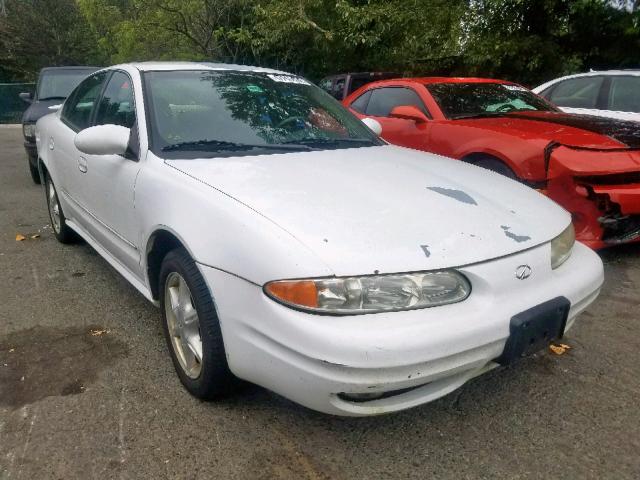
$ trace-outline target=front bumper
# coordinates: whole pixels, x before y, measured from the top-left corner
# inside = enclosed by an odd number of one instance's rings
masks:
[[[454,390],[471,378],[496,366],[493,361],[502,353],[509,331],[510,319],[516,314],[560,295],[564,296],[572,303],[566,328],[571,327],[577,315],[595,299],[603,281],[602,263],[597,255],[585,246],[577,243],[571,258],[557,270],[551,270],[549,263],[549,243],[520,253],[488,262],[460,268],[472,284],[472,293],[466,301],[457,304],[412,311],[343,317],[314,315],[289,309],[269,299],[258,286],[214,268],[198,265],[212,290],[221,323],[230,369],[239,377],[265,387],[309,408],[332,414],[354,416],[374,415],[401,410],[434,400]],[[377,400],[358,402],[345,399],[340,393],[398,392]],[[527,280],[516,280],[515,269],[522,264],[530,265],[534,274]]]
[[[628,150],[615,151],[579,150],[563,146],[554,151],[550,158],[547,186],[547,195],[572,213],[577,239],[594,249],[620,244],[640,241],[640,151]]]

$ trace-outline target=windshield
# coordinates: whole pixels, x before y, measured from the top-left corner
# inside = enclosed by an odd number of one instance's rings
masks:
[[[425,85],[439,106],[445,116],[449,119],[456,119],[504,115],[510,112],[533,111],[557,111],[557,109],[535,94],[527,89],[518,85],[494,83],[440,83]]]
[[[152,151],[162,157],[181,158],[209,157],[232,154],[282,153],[286,151],[358,147],[383,144],[379,138],[340,104],[319,88],[297,76],[235,71],[154,71],[144,73],[146,91],[149,101]]]
[[[70,69],[68,70],[46,70],[41,73],[38,81],[37,92],[37,96],[39,100],[54,99],[65,99],[79,83],[91,73],[97,69],[88,69],[84,70],[78,69]]]

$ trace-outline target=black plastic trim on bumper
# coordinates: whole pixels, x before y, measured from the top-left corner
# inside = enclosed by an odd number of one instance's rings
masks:
[[[563,337],[571,304],[566,297],[557,297],[511,317],[510,325],[510,334],[502,354],[495,362],[504,365],[509,365],[521,358],[534,353],[544,348],[553,342]]]

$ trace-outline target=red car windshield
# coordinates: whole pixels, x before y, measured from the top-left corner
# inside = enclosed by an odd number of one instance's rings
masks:
[[[446,117],[453,120],[466,118],[500,116],[510,112],[533,111],[558,111],[556,108],[537,95],[525,88],[514,84],[490,83],[437,83],[435,84],[427,84],[426,87]]]

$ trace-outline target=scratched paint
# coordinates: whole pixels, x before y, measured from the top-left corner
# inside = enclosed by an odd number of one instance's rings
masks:
[[[427,245],[422,245],[420,246],[423,252],[428,259],[431,255],[430,251],[429,250],[429,246]]]

